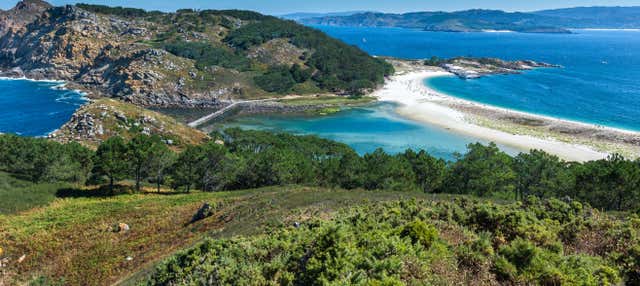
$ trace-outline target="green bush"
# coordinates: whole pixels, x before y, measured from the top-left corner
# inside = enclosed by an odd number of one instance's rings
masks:
[[[181,41],[163,44],[163,48],[169,52],[177,56],[192,59],[196,61],[196,67],[202,70],[211,66],[221,66],[227,68],[231,68],[243,71],[250,69],[250,61],[246,58],[240,55],[235,54],[234,52],[226,48],[213,46],[212,44],[205,42],[188,42]]]
[[[258,76],[254,78],[256,85],[266,91],[271,92],[282,93],[280,94],[288,93],[291,89],[296,83],[296,81],[287,67],[271,67],[265,74]]]
[[[421,244],[427,248],[431,247],[432,243],[437,239],[438,235],[438,231],[433,226],[429,225],[423,221],[419,220],[416,220],[404,226],[401,233],[401,236],[411,238],[412,242]]]

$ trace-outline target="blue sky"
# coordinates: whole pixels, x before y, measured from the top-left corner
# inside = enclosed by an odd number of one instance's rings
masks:
[[[79,2],[102,4],[114,6],[138,7],[153,10],[173,11],[179,8],[212,9],[244,9],[258,11],[263,13],[276,15],[295,12],[331,12],[360,10],[390,12],[424,11],[443,10],[447,11],[462,10],[474,8],[497,9],[512,11],[528,11],[544,9],[583,6],[640,6],[640,0],[508,0],[373,0],[177,0],[50,0],[49,2],[55,5],[61,5]],[[15,5],[18,0],[0,0],[0,8],[7,9]]]

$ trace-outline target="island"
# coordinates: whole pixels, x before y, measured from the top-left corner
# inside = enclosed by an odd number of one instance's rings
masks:
[[[441,59],[436,56],[424,61],[425,66],[432,66],[439,67],[463,79],[471,79],[478,78],[489,75],[504,74],[518,74],[524,71],[539,68],[561,68],[562,66],[538,61],[528,60],[507,61],[495,58],[483,58],[461,57],[457,57],[449,59]]]

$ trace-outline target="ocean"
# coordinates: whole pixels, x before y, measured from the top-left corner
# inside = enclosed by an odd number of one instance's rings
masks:
[[[12,133],[25,136],[45,136],[49,133],[57,129],[70,119],[75,110],[86,101],[82,94],[69,90],[62,90],[57,88],[63,83],[59,82],[39,81],[4,79],[0,79],[0,133]]]
[[[520,75],[499,75],[470,80],[463,80],[456,77],[438,77],[425,83],[436,90],[457,97],[501,107],[548,116],[629,130],[640,131],[640,31],[617,30],[574,30],[574,34],[478,33],[455,33],[433,32],[393,28],[367,28],[315,27],[348,43],[356,45],[373,55],[418,59],[434,56],[447,58],[456,56],[495,57],[507,60],[527,59],[562,65],[563,68],[539,69],[525,72]]]
[[[640,31],[603,31],[577,30],[568,35],[508,33],[460,33],[428,32],[396,28],[317,27],[332,36],[359,47],[372,55],[416,59],[428,58],[434,56],[446,58],[459,56],[494,57],[510,60],[527,59],[562,65],[563,68],[536,69],[517,75],[500,75],[468,80],[445,76],[431,79],[424,83],[432,88],[450,95],[482,103],[553,117],[631,130],[640,130]],[[390,152],[399,152],[407,148],[418,148],[425,149],[437,156],[448,159],[453,158],[454,152],[463,152],[466,144],[482,140],[458,135],[437,127],[425,127],[403,119],[388,109],[383,112],[386,116],[373,118],[366,114],[380,114],[381,106],[365,108],[366,112],[348,110],[319,119],[310,119],[302,117],[263,116],[237,119],[226,124],[248,128],[277,130],[305,134],[314,134],[347,143],[361,153],[380,147]],[[525,150],[516,150],[500,146],[510,154]],[[357,125],[348,124],[354,121]]]

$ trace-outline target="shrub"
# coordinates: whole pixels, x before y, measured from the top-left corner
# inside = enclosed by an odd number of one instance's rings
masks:
[[[436,228],[420,220],[416,220],[408,224],[403,227],[401,234],[402,237],[409,237],[413,243],[419,243],[427,248],[431,247],[432,243],[436,240],[438,236],[438,232]]]

